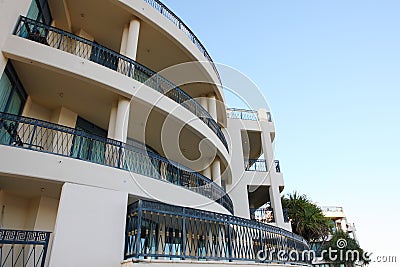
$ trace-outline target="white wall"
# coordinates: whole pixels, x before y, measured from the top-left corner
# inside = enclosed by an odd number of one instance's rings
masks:
[[[63,185],[60,199],[59,210],[57,217],[51,256],[49,266],[62,267],[94,266],[99,267],[103,267],[120,266],[120,263],[123,259],[126,213],[127,207],[127,193],[95,187],[67,183]]]

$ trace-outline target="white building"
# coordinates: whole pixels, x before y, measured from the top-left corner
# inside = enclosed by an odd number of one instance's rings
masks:
[[[188,27],[171,11],[157,0],[2,0],[0,4],[0,217],[0,266],[184,266],[188,265],[227,266],[308,264],[306,259],[287,260],[271,254],[265,261],[256,256],[261,249],[304,251],[309,246],[302,238],[291,233],[290,224],[284,220],[280,198],[284,185],[278,162],[274,160],[272,145],[276,133],[270,113],[263,109],[258,111],[226,110],[219,74],[207,51]]]

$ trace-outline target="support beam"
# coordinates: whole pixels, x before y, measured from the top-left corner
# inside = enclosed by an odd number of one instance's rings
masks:
[[[221,178],[220,163],[220,159],[217,157],[216,157],[212,165],[212,179],[217,185],[221,186]]]
[[[216,99],[214,94],[210,94],[208,100],[208,111],[212,118],[216,121],[217,121],[217,114]]]
[[[108,133],[107,137],[113,139],[115,138],[116,119],[117,117],[118,101],[114,101],[111,108],[109,121],[108,128]]]

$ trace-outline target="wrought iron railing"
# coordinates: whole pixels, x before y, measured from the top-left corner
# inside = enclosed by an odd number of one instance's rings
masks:
[[[179,28],[193,43],[206,58],[209,61],[213,68],[221,84],[221,79],[218,70],[211,57],[203,45],[193,32],[190,29],[178,16],[162,3],[158,0],[143,0],[159,12]]]
[[[310,264],[310,259],[303,251],[309,250],[309,245],[303,238],[299,236],[280,228],[259,222],[229,215],[170,205],[162,203],[140,200],[128,206],[125,240],[125,259],[139,259],[186,260],[206,260],[271,262],[287,264]],[[286,254],[296,252],[301,256],[295,259],[285,258],[282,252]],[[261,254],[265,252],[270,255],[264,259]],[[282,251],[280,256],[278,258],[278,251]]]
[[[254,110],[238,109],[232,108],[228,108],[227,110],[227,114],[228,118],[246,120],[250,120],[257,121],[258,119],[258,112]]]
[[[49,240],[50,236],[50,232],[40,231],[13,230],[9,229],[0,229],[0,267],[14,266],[33,267],[44,267],[45,263]]]
[[[250,208],[250,218],[253,220],[264,223],[271,223],[275,222],[274,212],[272,207],[271,206],[267,206],[265,207],[261,207],[256,209],[254,208]]]
[[[280,164],[279,160],[274,160],[275,165],[275,169],[277,173],[280,173],[281,171]]]
[[[207,111],[195,100],[180,88],[162,76],[131,59],[96,43],[65,31],[25,17],[20,16],[13,34],[63,51],[64,51],[94,62],[111,69],[147,85],[148,86],[165,95],[189,110],[205,123],[218,137],[228,150],[228,145],[225,137],[220,127]]]
[[[248,171],[266,172],[267,171],[267,167],[266,160],[264,159],[246,159],[244,160],[245,166],[245,170]]]
[[[215,201],[233,213],[233,204],[230,198],[223,189],[208,178],[175,162],[169,160],[151,151],[144,149],[145,146],[133,145],[126,144],[115,140],[102,137],[72,128],[35,119],[0,112],[0,144],[9,145],[49,153],[70,157],[129,171],[157,179],[163,180],[188,189],[203,195]]]

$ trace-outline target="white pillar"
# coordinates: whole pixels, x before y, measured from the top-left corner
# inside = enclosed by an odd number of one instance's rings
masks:
[[[117,110],[118,104],[115,100],[112,104],[109,121],[108,128],[108,133],[107,137],[113,139],[115,138],[115,130],[116,126]]]
[[[208,100],[208,111],[212,118],[216,121],[217,121],[217,113],[216,100],[215,95],[211,94],[210,93]]]
[[[208,111],[207,97],[205,95],[201,95],[199,99],[199,102],[202,107],[207,111]]]
[[[130,104],[130,100],[126,98],[120,96],[118,100],[118,103],[116,117],[115,123],[114,138],[119,141],[126,142],[127,136],[128,125],[129,117]]]
[[[216,157],[212,165],[212,180],[217,184],[220,186],[221,186],[221,178],[220,163],[220,159],[217,157]]]
[[[202,173],[203,175],[210,179],[212,179],[211,172],[211,167],[209,166],[205,168]]]
[[[125,25],[123,31],[121,43],[120,48],[120,52],[121,54],[126,55],[127,42],[128,38],[129,29],[129,25]]]
[[[279,227],[284,227],[284,220],[280,194],[278,185],[277,185],[272,182],[271,187],[270,185],[269,191],[271,206],[273,209],[274,216],[276,225]]]
[[[129,27],[127,39],[125,53],[126,56],[132,58],[130,59],[136,60],[137,51],[139,34],[140,26],[140,22],[137,18],[132,18],[129,24]]]

